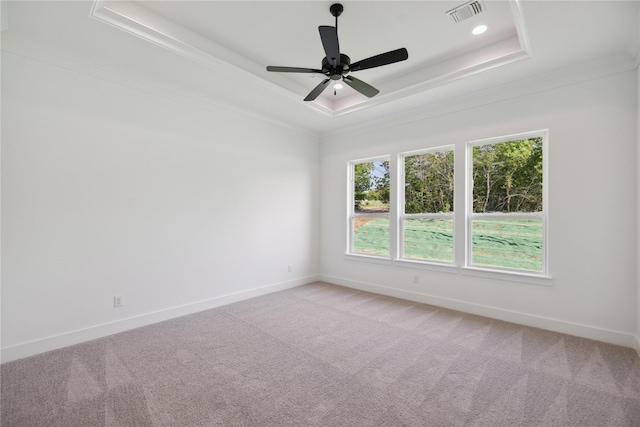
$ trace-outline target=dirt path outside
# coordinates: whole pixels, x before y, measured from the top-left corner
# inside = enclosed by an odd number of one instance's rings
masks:
[[[366,206],[355,211],[359,214],[376,213],[376,214],[383,213],[388,213],[389,211],[388,206]],[[370,217],[358,217],[354,219],[354,233],[358,231],[359,228],[371,221],[375,219]]]

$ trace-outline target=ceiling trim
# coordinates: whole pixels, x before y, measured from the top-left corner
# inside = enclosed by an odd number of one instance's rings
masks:
[[[640,66],[640,25],[635,25],[629,36],[627,43],[626,51],[633,57],[635,61],[636,67]],[[636,17],[636,22],[640,22],[640,7],[638,13]]]
[[[3,32],[9,29],[8,1],[6,0],[0,0],[0,32]]]
[[[132,1],[96,0],[91,12],[91,17],[106,23],[176,53],[225,75],[243,78],[246,83],[268,91],[302,105],[326,116],[338,117],[400,99],[438,87],[490,70],[530,58],[530,49],[519,0],[509,0],[517,35],[507,42],[512,45],[498,56],[483,60],[479,60],[471,65],[462,68],[446,70],[440,75],[418,75],[412,76],[416,83],[355,103],[344,102],[337,106],[322,104],[320,99],[315,102],[302,102],[299,94],[291,90],[291,83],[289,79],[284,87],[259,77],[264,67],[222,46],[171,21],[137,5]]]
[[[530,46],[529,42],[528,33],[525,28],[524,19],[521,8],[521,4],[520,0],[510,0],[510,5],[514,20],[514,24],[516,28],[517,37],[518,37],[520,45],[520,50],[527,55],[531,56]]]
[[[96,0],[92,9],[90,16],[94,18],[187,58],[227,76],[240,77],[248,83],[298,102],[300,96],[257,76],[255,72],[258,65],[212,41],[201,36],[145,9],[130,1]],[[331,115],[331,110],[326,107],[314,104],[316,110],[327,115]],[[232,65],[230,61],[241,64],[241,66]]]
[[[475,65],[465,68],[450,72],[444,75],[431,78],[405,88],[371,98],[368,102],[364,102],[334,111],[333,117],[337,117],[367,108],[404,98],[409,96],[452,83],[458,80],[470,77],[500,67],[529,58],[529,54],[521,50],[517,50]]]
[[[220,103],[213,99],[200,97],[190,93],[184,92],[172,87],[141,79],[129,74],[124,74],[89,63],[77,57],[66,55],[62,55],[58,52],[49,50],[18,39],[2,39],[2,52],[13,54],[28,60],[93,79],[168,101],[231,118],[250,119],[253,126],[259,123],[269,126],[277,126],[283,131],[293,134],[305,141],[318,143],[319,133],[293,124],[289,122],[278,120],[256,113],[244,108],[236,108],[224,103]]]
[[[321,139],[321,143],[345,137],[355,138],[367,134],[402,126],[432,118],[464,110],[481,107],[506,100],[523,97],[593,80],[623,73],[636,69],[635,60],[625,53],[620,53],[585,63],[578,64],[507,84],[489,88],[471,94],[467,94],[386,116],[384,120],[377,119],[358,123],[354,125],[336,130],[323,133]]]

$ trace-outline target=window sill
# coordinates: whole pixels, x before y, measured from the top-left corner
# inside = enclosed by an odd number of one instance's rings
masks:
[[[457,266],[446,264],[442,264],[434,262],[412,260],[408,259],[398,259],[393,261],[393,265],[398,267],[405,268],[421,269],[442,272],[452,274],[456,274],[459,272],[459,268]]]
[[[530,274],[522,272],[517,272],[494,270],[486,268],[472,267],[458,267],[454,265],[441,264],[429,262],[405,259],[393,259],[370,255],[344,253],[344,260],[370,263],[395,267],[428,270],[451,274],[459,274],[465,276],[470,276],[521,283],[552,287],[554,285],[552,277],[544,275]]]
[[[385,258],[380,256],[378,256],[359,254],[345,253],[343,257],[347,260],[355,261],[372,263],[391,266],[393,265],[393,261],[389,258]]]
[[[461,267],[459,270],[462,275],[480,277],[506,281],[524,283],[545,286],[553,286],[553,281],[552,277],[544,275],[531,274],[516,272],[509,272],[489,269],[474,267]]]

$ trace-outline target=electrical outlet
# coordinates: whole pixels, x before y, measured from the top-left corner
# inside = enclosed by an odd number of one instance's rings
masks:
[[[123,305],[123,296],[119,295],[121,296],[114,296],[114,306],[115,308],[124,306]]]
[[[288,271],[289,273],[293,272],[293,267],[292,265],[288,265]]]
[[[414,278],[413,282],[415,283],[419,283],[420,281],[420,277],[419,275],[415,275]]]

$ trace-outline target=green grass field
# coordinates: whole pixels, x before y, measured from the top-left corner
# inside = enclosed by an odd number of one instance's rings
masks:
[[[375,218],[370,220],[363,225],[359,227],[354,236],[354,249],[356,253],[359,253],[373,255],[389,255],[389,218]]]
[[[537,219],[482,219],[473,221],[473,263],[479,265],[496,266],[524,270],[542,272],[542,221]]]
[[[473,264],[478,265],[502,267],[540,272],[542,269],[542,222],[537,219],[501,219],[478,219],[473,221]],[[404,252],[406,258],[453,262],[453,221],[449,219],[406,219],[405,223],[404,236],[405,243]],[[355,252],[374,255],[389,255],[389,220],[385,218],[375,218],[360,226],[355,234],[354,243]]]
[[[408,258],[425,259],[438,261],[453,262],[453,219],[406,219],[404,222],[404,256]]]

